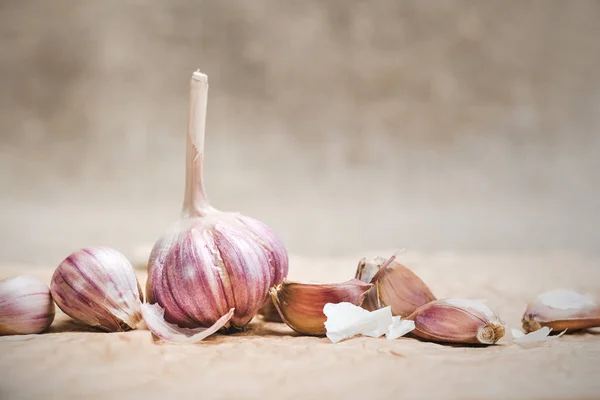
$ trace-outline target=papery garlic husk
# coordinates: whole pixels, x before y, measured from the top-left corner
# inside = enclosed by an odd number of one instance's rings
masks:
[[[333,303],[327,303],[324,307],[323,312],[327,318],[324,324],[326,329],[326,335],[333,343],[337,343],[345,339],[358,335],[362,335],[377,338],[385,334],[388,340],[393,340],[405,335],[414,329],[414,321],[410,320],[403,320],[398,316],[392,316],[391,309],[389,306],[378,310],[370,311],[350,303],[344,302],[335,304]]]
[[[23,275],[7,279],[0,282],[0,335],[35,334],[45,331],[52,323],[55,316],[55,307],[48,286],[40,280],[34,277]]]
[[[141,320],[141,306],[143,299],[141,288],[131,264],[124,255],[113,249],[106,247],[83,248],[71,254],[58,266],[53,275],[50,288],[54,300],[61,310],[74,319],[85,324],[101,330],[110,332],[131,330],[135,328]]]
[[[600,306],[594,298],[590,295],[575,291],[560,289],[543,293],[538,296],[535,301],[529,303],[522,319],[523,329],[527,332],[537,331],[542,327],[548,327],[560,332],[565,330],[572,331],[582,330],[600,326]]]
[[[326,317],[323,311],[324,307],[327,303],[335,304],[345,302],[360,306],[367,292],[372,286],[357,279],[353,279],[342,283],[332,284],[313,284],[284,281],[276,287],[271,289],[270,294],[274,304],[284,322],[297,332],[308,335],[325,335],[326,331],[325,325]]]
[[[210,205],[204,190],[203,179],[204,134],[208,93],[207,76],[199,72],[194,72],[191,80],[190,107],[187,140],[185,197],[180,221],[155,244],[151,253],[148,267],[147,298],[148,303],[158,303],[164,311],[165,322],[184,328],[193,329],[212,326],[234,308],[234,313],[224,326],[225,330],[238,330],[247,325],[267,299],[269,288],[281,283],[288,270],[288,256],[283,243],[267,225],[250,217],[234,212],[221,212]]]
[[[406,319],[415,321],[415,328],[411,333],[420,338],[443,343],[470,344],[494,344],[505,335],[505,325],[498,316],[482,302],[468,299],[444,299],[431,302],[419,308]]]
[[[267,300],[259,310],[258,314],[262,319],[263,321],[268,322],[284,323],[277,309],[273,303],[272,299],[269,297]]]
[[[411,314],[418,308],[436,299],[426,284],[410,269],[395,261],[395,256],[388,259],[378,257],[371,259],[365,258],[361,259],[358,265],[355,278],[367,283],[371,283],[375,286],[370,290],[363,304],[363,308],[371,311],[391,305],[392,315],[405,317]]]

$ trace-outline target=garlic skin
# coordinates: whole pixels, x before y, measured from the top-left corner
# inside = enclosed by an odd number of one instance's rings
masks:
[[[0,281],[0,335],[36,334],[45,331],[53,322],[55,315],[55,307],[48,286],[40,280],[34,277],[22,275]]]
[[[326,304],[331,303],[335,304],[346,302],[357,306],[361,305],[367,292],[372,286],[356,279],[353,279],[342,283],[332,284],[308,284],[292,282],[285,280],[278,286],[270,290],[271,298],[283,321],[294,330],[299,333],[309,335],[321,336],[326,334],[326,328],[324,324],[327,318],[323,311]]]
[[[243,329],[256,314],[267,298],[270,288],[282,282],[288,272],[288,256],[283,244],[273,231],[260,221],[235,212],[222,212],[211,206],[204,190],[203,179],[204,136],[208,91],[208,76],[196,71],[191,78],[190,103],[186,151],[186,186],[181,218],[153,247],[148,264],[147,299],[148,303],[158,303],[164,311],[165,322],[192,329],[212,326],[234,308],[234,312],[223,328],[229,330]]]
[[[326,329],[326,336],[334,343],[359,335],[377,338],[385,334],[388,340],[393,340],[405,335],[414,329],[414,321],[402,320],[397,316],[392,316],[391,309],[389,306],[378,310],[370,311],[364,309],[351,303],[343,302],[338,304],[329,303],[324,306],[323,312],[327,318],[324,324]]]
[[[141,306],[143,299],[141,289],[131,264],[124,255],[113,249],[106,247],[96,247],[78,250],[67,257],[56,269],[51,280],[50,290],[54,300],[61,310],[72,318],[85,324],[101,330],[110,332],[131,330],[135,328],[141,320]]]
[[[505,326],[498,316],[483,303],[478,301],[466,299],[445,299],[431,302],[419,308],[406,319],[415,321],[414,335],[422,339],[444,343],[469,344],[483,344],[488,345],[496,343],[505,333]]]
[[[529,303],[522,319],[523,329],[527,332],[537,331],[543,327],[548,327],[556,331],[574,331],[587,329],[600,326],[600,306],[592,296],[579,292],[570,290],[558,289],[542,293],[533,302]]]
[[[418,308],[436,299],[425,283],[412,271],[403,265],[395,261],[395,255],[388,259],[377,257],[372,259],[362,258],[358,264],[355,278],[359,279],[364,282],[374,284],[374,288],[370,290],[362,307],[370,311],[391,305],[392,315],[405,317],[411,314]]]

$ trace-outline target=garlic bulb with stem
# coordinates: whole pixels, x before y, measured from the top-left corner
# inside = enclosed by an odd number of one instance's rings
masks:
[[[397,255],[395,254],[387,259],[380,257],[372,259],[362,258],[358,264],[355,278],[374,285],[367,295],[362,307],[371,311],[391,305],[392,315],[405,317],[411,314],[418,308],[436,299],[426,284],[412,271],[403,265],[395,261]]]
[[[468,344],[483,344],[487,345],[496,343],[505,333],[505,325],[498,315],[482,302],[474,300],[457,298],[438,300],[428,303],[419,308],[406,318],[415,322],[415,329],[411,332],[419,338],[443,343]]]
[[[148,268],[147,295],[149,304],[157,303],[164,311],[165,328],[176,326],[193,329],[221,324],[220,328],[231,330],[243,329],[256,314],[267,298],[269,288],[280,283],[287,274],[288,260],[286,249],[278,237],[263,223],[238,213],[220,211],[211,206],[204,190],[203,171],[205,126],[208,92],[208,77],[198,71],[193,73],[191,81],[190,108],[187,135],[186,176],[185,193],[180,221],[156,242],[151,253]],[[233,307],[231,319],[223,322],[222,316],[227,315]],[[188,331],[182,332],[182,340],[186,340]]]
[[[55,307],[48,286],[37,278],[31,276],[21,275],[12,278],[6,279],[0,282],[0,335],[31,334],[36,334],[45,331],[53,322],[55,315]]]
[[[534,332],[544,327],[548,327],[559,332],[564,330],[573,331],[582,330],[600,326],[600,305],[591,295],[571,290],[559,289],[542,293],[532,302],[528,304],[527,308],[522,318],[523,328],[527,332]]]
[[[141,306],[143,298],[140,286],[132,266],[125,256],[116,250],[106,247],[83,248],[73,253],[60,263],[53,275],[50,287],[53,299],[62,311],[73,319],[98,329],[109,332],[130,330],[135,328],[141,320]]]
[[[325,335],[326,329],[324,324],[327,319],[323,311],[326,304],[330,303],[335,304],[345,302],[360,306],[367,292],[373,286],[356,279],[352,279],[345,282],[333,284],[315,284],[292,282],[285,280],[279,285],[271,289],[270,293],[273,303],[277,309],[283,321],[296,332],[308,335]]]

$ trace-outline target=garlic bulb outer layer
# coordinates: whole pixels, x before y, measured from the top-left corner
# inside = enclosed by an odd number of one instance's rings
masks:
[[[327,318],[323,311],[326,304],[331,303],[335,304],[345,302],[360,306],[367,292],[372,286],[357,279],[353,279],[342,283],[332,284],[311,284],[285,281],[271,290],[270,294],[273,302],[284,322],[297,332],[309,335],[325,335],[326,331],[325,322]]]
[[[106,331],[123,331],[133,329],[137,326],[141,319],[141,305],[143,299],[140,286],[132,266],[124,255],[113,249],[105,247],[83,248],[71,254],[60,264],[53,275],[50,288],[53,298],[60,309],[72,318],[93,327]]]
[[[478,301],[466,299],[445,299],[431,302],[419,308],[406,319],[415,321],[414,335],[422,339],[445,343],[470,344],[494,344],[505,335],[505,327],[499,316],[483,303]]]
[[[164,311],[164,322],[191,329],[213,326],[234,308],[233,316],[227,322],[224,328],[240,329],[250,322],[267,298],[269,289],[283,280],[288,270],[288,257],[284,245],[271,229],[261,222],[238,213],[220,211],[211,206],[205,193],[203,182],[204,135],[208,92],[207,76],[199,72],[194,72],[191,80],[190,107],[187,136],[186,171],[186,185],[181,220],[156,242],[151,254],[148,266],[147,297],[149,303],[158,303]]]
[[[358,265],[355,278],[374,285],[367,295],[362,307],[370,311],[391,305],[392,315],[405,317],[411,314],[419,307],[437,299],[425,283],[412,271],[403,265],[395,261],[395,256],[388,259],[377,257],[373,259],[362,258]]]
[[[523,329],[527,332],[531,332],[536,331],[543,327],[549,327],[556,331],[562,331],[566,330],[571,331],[581,330],[596,327],[600,327],[600,306],[592,296],[580,292],[569,290],[559,289],[541,293],[534,302],[529,303],[522,319]]]
[[[50,326],[54,319],[55,315],[55,307],[48,286],[40,280],[34,277],[23,275],[7,279],[0,282],[0,335],[27,334],[35,334],[43,332]]]

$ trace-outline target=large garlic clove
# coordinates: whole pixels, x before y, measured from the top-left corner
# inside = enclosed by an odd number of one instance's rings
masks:
[[[288,257],[284,245],[271,229],[261,222],[238,213],[222,212],[211,206],[204,190],[203,171],[205,124],[208,96],[208,77],[200,72],[194,72],[190,84],[190,108],[188,124],[186,152],[186,177],[185,194],[181,220],[167,233],[157,241],[151,253],[148,265],[147,298],[149,303],[158,303],[164,311],[164,322],[192,329],[212,326],[233,308],[235,313],[223,328],[234,330],[241,329],[250,322],[268,297],[269,288],[281,283],[288,271]]]
[[[360,306],[367,292],[372,285],[353,279],[342,283],[334,284],[308,284],[285,281],[270,291],[272,300],[284,322],[297,332],[309,335],[325,335],[326,331],[325,325],[326,317],[323,311],[324,307],[327,303],[339,303],[346,302]]]
[[[547,327],[551,328],[555,331],[562,331],[566,330],[573,331],[586,329],[600,326],[600,306],[592,296],[575,291],[559,289],[540,294],[536,299],[528,305],[522,320],[523,328],[526,332],[538,331],[541,327]]]
[[[0,335],[29,334],[35,334],[43,332],[50,326],[54,319],[55,313],[55,307],[48,286],[38,279],[34,277],[22,275],[4,280],[0,282]]]
[[[493,344],[503,337],[505,332],[504,324],[497,315],[482,302],[466,299],[445,299],[431,302],[419,308],[406,319],[415,321],[415,330],[411,333],[422,339],[445,343],[472,344]]]
[[[395,255],[389,259],[378,257],[371,259],[363,258],[359,263],[356,273],[356,278],[364,282],[373,283],[374,287],[368,293],[363,306],[368,310],[373,310],[391,305],[393,315],[404,317],[411,314],[419,307],[436,299],[425,283],[412,271],[403,265],[395,261]]]
[[[54,300],[61,310],[74,319],[91,326],[106,331],[122,331],[136,328],[141,319],[142,292],[132,266],[125,256],[115,250],[105,247],[82,249],[73,253],[60,264],[53,275],[50,288]]]

